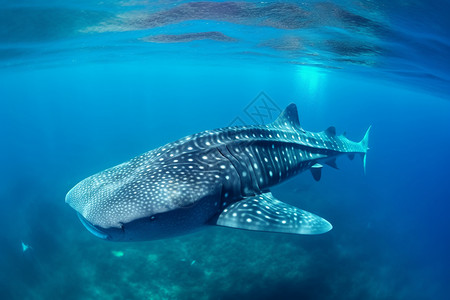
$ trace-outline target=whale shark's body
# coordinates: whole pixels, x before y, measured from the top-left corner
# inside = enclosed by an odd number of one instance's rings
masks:
[[[336,168],[335,160],[338,155],[347,154],[351,157],[358,152],[365,159],[368,146],[368,131],[360,143],[350,141],[343,135],[337,136],[333,126],[318,134],[301,129],[295,104],[290,104],[280,115],[276,121],[268,125],[231,127],[198,133],[145,153],[127,162],[84,179],[67,193],[66,202],[76,210],[81,221],[89,231],[98,237],[115,241],[159,239],[186,233],[210,224],[243,229],[300,234],[318,234],[326,232],[332,228],[331,224],[322,218],[275,199],[270,192],[271,187],[309,168],[315,179],[320,180],[321,162]]]

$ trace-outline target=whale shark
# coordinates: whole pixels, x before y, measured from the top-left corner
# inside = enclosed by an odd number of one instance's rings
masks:
[[[272,195],[270,188],[306,170],[310,170],[314,179],[319,181],[324,164],[337,169],[336,158],[341,155],[347,155],[352,159],[357,154],[361,155],[365,169],[370,126],[361,142],[350,141],[345,135],[337,135],[335,127],[330,127],[324,131],[315,133],[304,130],[300,125],[296,104],[290,104],[272,124],[228,127],[193,134],[138,156],[126,162],[93,175],[76,184],[67,194],[65,200],[76,212],[82,224],[95,236],[110,241],[137,241],[161,239],[184,234],[212,225],[248,230],[310,235],[328,232],[333,227],[328,221],[314,214],[283,202]]]

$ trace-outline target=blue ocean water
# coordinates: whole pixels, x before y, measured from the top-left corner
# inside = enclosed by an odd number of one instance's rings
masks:
[[[450,236],[449,207],[450,81],[448,1],[241,1],[104,1],[38,1],[0,1],[0,135],[1,139],[0,200],[0,299],[415,299],[448,299]],[[154,148],[196,132],[241,123],[268,122],[291,101],[298,105],[301,125],[310,131],[321,131],[332,125],[353,140],[360,140],[368,126],[372,125],[366,175],[359,160],[338,159],[339,170],[324,167],[321,182],[314,182],[309,171],[273,189],[273,194],[282,200],[328,219],[335,228],[327,234],[312,237],[236,230],[211,226],[197,233],[164,240],[135,243],[112,243],[98,239],[83,228],[73,210],[63,201],[68,190],[84,178]],[[274,110],[263,110],[263,120],[251,113],[261,103],[270,104]],[[23,253],[22,242],[32,247]]]

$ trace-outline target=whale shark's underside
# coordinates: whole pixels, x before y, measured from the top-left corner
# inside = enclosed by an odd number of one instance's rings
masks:
[[[321,217],[277,200],[270,192],[270,188],[309,168],[315,180],[320,180],[323,163],[336,168],[336,157],[344,154],[352,158],[356,154],[360,154],[365,162],[368,145],[369,128],[361,142],[352,142],[343,135],[337,135],[334,126],[324,131],[316,133],[306,131],[300,126],[296,105],[291,103],[272,124],[266,125],[231,127],[207,131],[188,136],[138,156],[126,162],[86,178],[68,192],[65,200],[77,213],[81,221],[89,231],[98,237],[114,241],[153,240],[186,233],[211,224],[242,229],[299,234],[322,234],[332,229],[331,224]]]

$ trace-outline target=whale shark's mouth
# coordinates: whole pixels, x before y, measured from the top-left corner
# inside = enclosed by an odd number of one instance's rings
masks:
[[[106,239],[104,240],[110,239],[110,236],[104,232],[103,232],[87,220],[79,213],[77,211],[77,214],[81,222],[87,229],[90,232],[94,235],[102,239]]]

